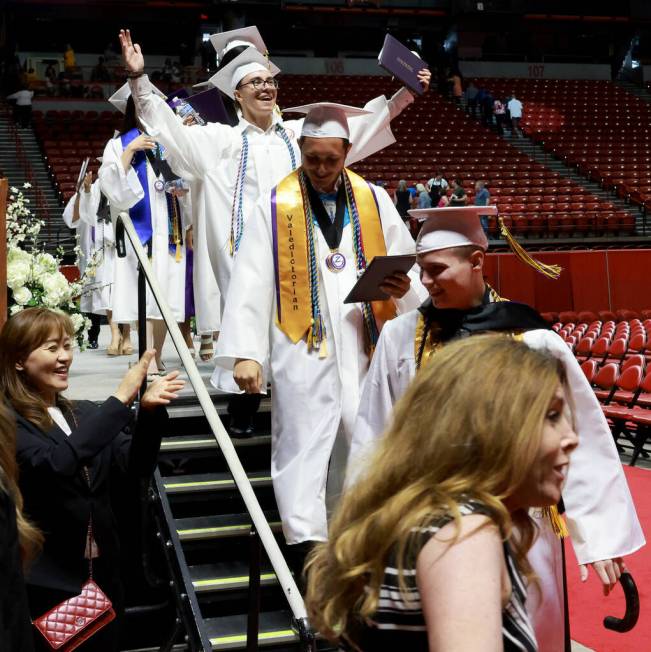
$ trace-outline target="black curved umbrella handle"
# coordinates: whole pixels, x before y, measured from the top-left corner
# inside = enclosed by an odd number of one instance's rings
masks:
[[[603,623],[605,628],[622,633],[627,632],[634,628],[638,621],[640,608],[638,591],[634,580],[629,572],[623,572],[619,580],[623,589],[626,603],[626,610],[623,618],[619,618],[612,616],[605,617]]]

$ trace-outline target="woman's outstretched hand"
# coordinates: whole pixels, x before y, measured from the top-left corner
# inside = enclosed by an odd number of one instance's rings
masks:
[[[145,352],[138,362],[127,371],[114,395],[117,398],[126,405],[130,405],[135,398],[141,386],[147,375],[149,366],[156,352],[153,348]]]
[[[175,370],[163,377],[159,377],[151,383],[142,398],[140,404],[142,409],[148,410],[152,410],[157,407],[167,405],[174,399],[178,397],[177,392],[181,390],[185,385],[185,381],[178,378],[180,372]]]
[[[123,61],[128,72],[133,73],[141,73],[144,69],[144,58],[139,44],[133,44],[131,37],[130,30],[121,29],[119,35],[120,45],[121,45]]]

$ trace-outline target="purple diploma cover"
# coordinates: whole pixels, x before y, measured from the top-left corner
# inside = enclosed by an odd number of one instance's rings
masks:
[[[204,120],[209,123],[218,123],[229,124],[229,119],[218,88],[211,88],[211,89],[200,92],[190,96],[185,99]]]
[[[379,65],[401,81],[407,87],[418,95],[422,95],[424,91],[422,85],[417,76],[418,71],[429,66],[427,63],[408,49],[408,48],[389,34],[387,34],[385,38],[383,46],[378,57]]]

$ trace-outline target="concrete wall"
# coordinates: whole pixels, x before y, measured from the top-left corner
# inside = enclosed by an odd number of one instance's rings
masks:
[[[508,62],[467,61],[461,61],[460,66],[462,74],[466,77],[528,78],[533,79],[576,79],[607,80],[611,79],[611,70],[609,65],[603,64],[580,64],[546,63]]]

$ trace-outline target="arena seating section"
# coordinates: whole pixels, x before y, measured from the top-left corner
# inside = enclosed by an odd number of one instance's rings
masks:
[[[522,124],[523,130],[553,155],[573,166],[583,175],[616,192],[618,196],[644,208],[651,206],[651,104],[608,81],[584,80],[541,80],[519,79],[515,80],[479,79],[475,83],[490,89],[495,96],[506,97],[514,92],[524,105]]]
[[[490,130],[467,117],[460,109],[433,92],[412,105],[391,124],[398,142],[352,167],[370,180],[385,182],[390,190],[395,188],[399,179],[404,179],[410,184],[427,181],[439,168],[447,179],[460,177],[471,197],[475,180],[484,179],[490,183],[492,199],[498,205],[500,213],[516,235],[527,237],[566,237],[596,235],[632,235],[635,229],[634,216],[595,196],[576,183],[532,160]],[[44,114],[37,111],[35,115],[37,130],[54,177],[64,199],[72,194],[81,159],[85,156],[99,156],[120,118],[112,112],[49,111]],[[322,76],[282,75],[279,96],[283,107],[328,99],[359,106],[380,94],[391,95],[398,86],[384,77],[362,76]],[[492,236],[497,237],[498,231],[496,220],[491,218],[489,228]],[[611,84],[599,82],[594,88],[618,89]],[[515,84],[488,79],[511,90]],[[626,93],[626,102],[637,100]],[[542,119],[534,124],[542,126]]]
[[[566,312],[559,315],[547,314],[548,320],[559,319],[552,325],[576,356],[593,387],[611,427],[615,441],[621,450],[626,444],[632,448],[631,466],[635,464],[640,455],[649,456],[644,446],[651,433],[651,309],[638,314],[625,309],[615,313],[601,312],[597,314],[586,312],[577,313]]]
[[[50,171],[64,201],[74,194],[81,163],[86,156],[90,157],[89,170],[97,171],[99,164],[95,159],[102,155],[105,145],[121,122],[120,115],[112,111],[51,111],[44,112],[34,111],[35,130],[48,161]]]

